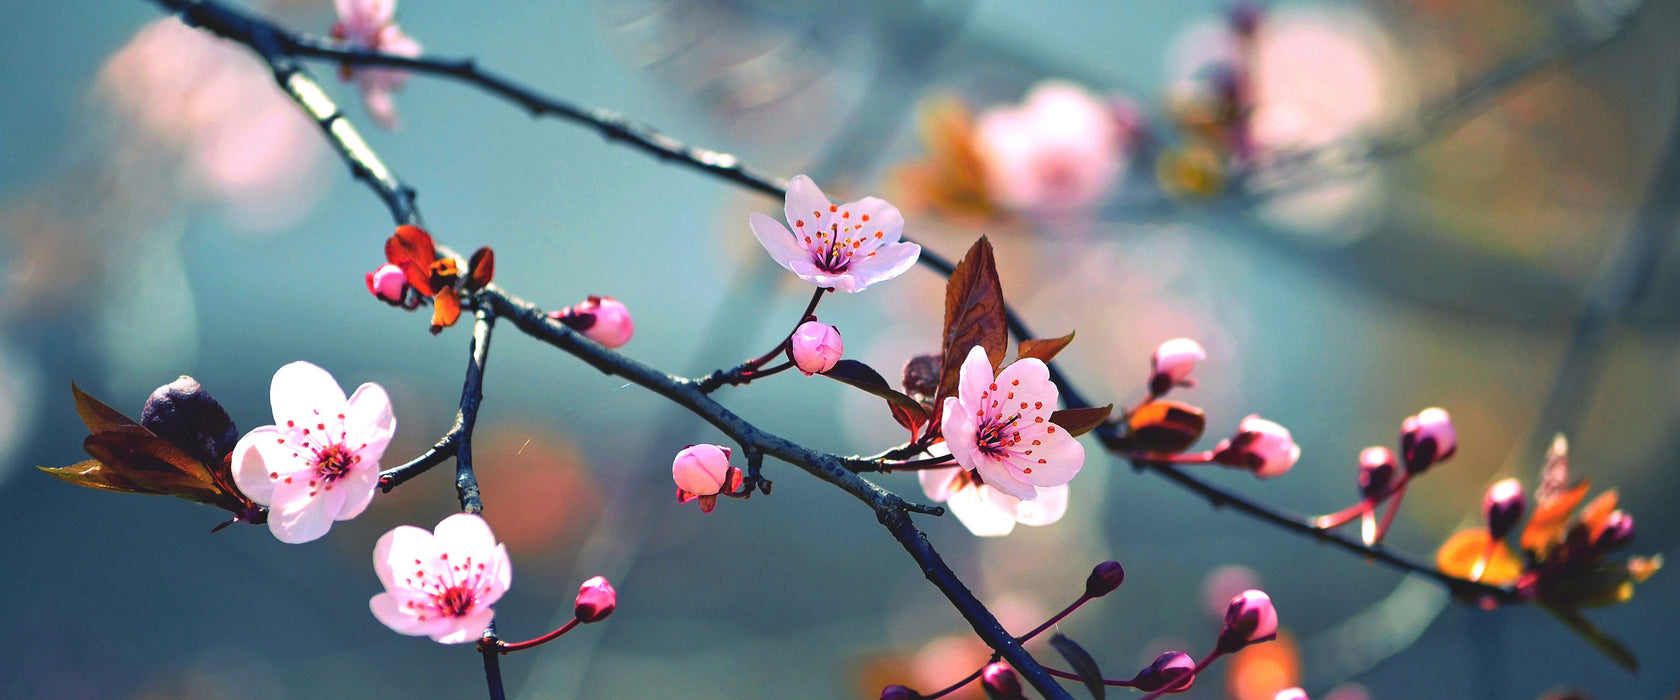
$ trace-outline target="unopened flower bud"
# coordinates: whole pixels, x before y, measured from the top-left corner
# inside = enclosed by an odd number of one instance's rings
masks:
[[[1136,690],[1148,693],[1168,687],[1172,688],[1169,693],[1181,693],[1190,689],[1195,679],[1193,674],[1196,663],[1189,654],[1179,651],[1169,651],[1160,655],[1147,667],[1141,670],[1131,681]]]
[[[1249,469],[1259,478],[1265,479],[1282,475],[1291,469],[1299,458],[1301,450],[1287,429],[1277,424],[1251,414],[1240,423],[1238,433],[1232,438],[1221,443],[1215,450],[1214,461],[1230,466]]]
[[[695,496],[717,495],[728,481],[729,461],[732,453],[729,448],[711,444],[697,444],[685,448],[676,455],[673,462],[673,477],[678,489]]]
[[[1603,528],[1594,539],[1593,548],[1600,554],[1609,552],[1619,548],[1631,542],[1635,535],[1634,520],[1630,513],[1620,510],[1615,510],[1607,517]]]
[[[1492,539],[1497,540],[1504,539],[1515,527],[1521,518],[1526,508],[1526,501],[1521,482],[1514,478],[1508,478],[1495,483],[1485,493],[1483,507],[1485,520]]]
[[[622,303],[611,297],[599,296],[589,296],[585,301],[562,310],[549,313],[550,317],[608,348],[618,348],[627,343],[633,335],[634,327],[630,313]]]
[[[1094,567],[1086,582],[1086,596],[1093,598],[1101,597],[1115,590],[1122,585],[1125,574],[1123,567],[1116,561],[1105,561]]]
[[[1452,456],[1456,449],[1456,432],[1447,412],[1440,408],[1432,407],[1406,419],[1402,423],[1401,446],[1404,463],[1408,472],[1414,474],[1421,473],[1435,464],[1446,460]]]
[[[797,368],[806,375],[825,372],[832,368],[842,357],[843,345],[840,334],[836,328],[818,321],[812,320],[801,324],[796,330],[790,340],[792,358]]]
[[[1002,662],[994,662],[984,668],[981,678],[983,687],[988,697],[992,700],[1020,700],[1024,698],[1022,686],[1015,672],[1006,664]]]
[[[1149,383],[1149,389],[1152,396],[1160,396],[1168,392],[1172,387],[1194,385],[1189,378],[1197,362],[1206,358],[1205,350],[1194,340],[1187,338],[1178,338],[1161,343],[1152,356],[1152,373]]]
[[[1277,614],[1268,595],[1256,588],[1243,592],[1232,599],[1227,610],[1223,628],[1216,647],[1221,653],[1234,653],[1251,644],[1270,641],[1276,638],[1278,626]]]
[[[1369,447],[1361,452],[1358,482],[1361,496],[1366,499],[1378,499],[1387,493],[1393,481],[1393,477],[1398,467],[1397,459],[1392,451],[1383,447]]]
[[[915,691],[901,685],[890,685],[883,688],[880,696],[880,700],[917,700],[923,697]]]
[[[577,619],[585,624],[597,622],[606,618],[616,609],[616,591],[604,577],[596,576],[585,581],[581,586],[575,603],[574,612]]]
[[[1294,687],[1281,690],[1276,693],[1273,700],[1310,700],[1309,696],[1300,687]]]
[[[393,306],[414,308],[414,305],[405,304],[409,287],[405,274],[402,269],[393,264],[385,264],[374,271],[366,274],[366,283],[369,290],[376,298]]]

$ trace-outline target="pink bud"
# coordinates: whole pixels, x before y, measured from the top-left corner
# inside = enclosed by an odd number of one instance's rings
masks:
[[[1485,493],[1483,507],[1485,519],[1492,539],[1497,540],[1504,539],[1514,528],[1523,515],[1526,505],[1526,501],[1521,483],[1514,477],[1494,483]]]
[[[1243,592],[1232,599],[1227,610],[1223,628],[1216,647],[1221,653],[1233,653],[1251,644],[1270,641],[1276,638],[1278,623],[1277,614],[1268,595],[1256,588]]]
[[[880,696],[880,700],[916,700],[923,697],[915,691],[901,685],[890,685],[883,688]]]
[[[1020,700],[1024,698],[1023,689],[1015,672],[1006,664],[1002,662],[994,662],[985,667],[982,673],[982,685],[988,697],[992,700]]]
[[[1635,531],[1633,517],[1625,511],[1617,509],[1613,511],[1606,519],[1603,529],[1596,536],[1593,541],[1593,549],[1600,553],[1606,553],[1626,545],[1634,538]]]
[[[408,286],[404,272],[394,264],[385,264],[375,271],[366,274],[366,281],[369,291],[378,299],[394,306],[404,306],[404,302],[407,295]]]
[[[626,344],[633,337],[634,327],[630,313],[622,303],[611,297],[591,296],[585,301],[562,310],[550,313],[550,317],[608,348],[617,348]]]
[[[1240,423],[1238,434],[1216,446],[1214,461],[1231,466],[1252,470],[1258,478],[1265,479],[1282,475],[1291,469],[1300,456],[1300,450],[1288,430],[1277,424],[1251,414]]]
[[[1177,338],[1163,343],[1158,347],[1152,357],[1152,374],[1149,384],[1151,396],[1162,396],[1175,386],[1190,386],[1194,383],[1189,378],[1197,362],[1206,358],[1205,350],[1194,340],[1187,338]]]
[[[1273,700],[1310,700],[1309,696],[1299,687],[1288,688],[1278,691]]]
[[[1358,482],[1361,495],[1367,499],[1376,499],[1385,495],[1393,482],[1393,477],[1398,467],[1397,459],[1391,450],[1383,447],[1369,447],[1361,452]]]
[[[1117,589],[1123,582],[1125,574],[1123,567],[1117,561],[1105,561],[1094,567],[1086,582],[1086,595],[1092,598],[1101,597]]]
[[[794,333],[791,339],[791,351],[795,366],[807,375],[829,371],[840,359],[843,351],[843,344],[838,330],[832,326],[813,320],[801,324]]]
[[[1446,460],[1452,456],[1456,449],[1456,432],[1446,411],[1440,408],[1432,407],[1406,419],[1402,425],[1401,446],[1406,468],[1412,474],[1421,473],[1433,465]]]
[[[575,603],[574,614],[579,621],[586,624],[600,621],[608,617],[616,608],[616,591],[604,577],[596,576],[585,581],[581,586]]]
[[[729,480],[729,460],[732,453],[729,448],[711,444],[697,444],[685,448],[676,455],[673,464],[673,478],[680,491],[695,496],[712,496],[718,494]]]
[[[1172,686],[1168,693],[1181,693],[1190,689],[1195,679],[1193,672],[1196,664],[1193,658],[1181,651],[1168,651],[1157,657],[1152,664],[1139,672],[1131,681],[1136,690],[1148,693]]]

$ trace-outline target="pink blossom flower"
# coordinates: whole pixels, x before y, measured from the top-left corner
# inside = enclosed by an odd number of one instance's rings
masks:
[[[505,546],[497,543],[487,523],[477,514],[460,513],[443,519],[432,532],[413,526],[399,526],[380,537],[373,554],[374,568],[386,591],[370,598],[370,610],[380,622],[402,635],[427,636],[440,643],[453,644],[476,642],[495,616],[491,607],[511,587],[511,565]]]
[[[414,58],[421,54],[421,46],[397,27],[394,22],[396,0],[335,0],[338,18],[332,30],[333,37],[356,49],[386,53]],[[369,68],[351,69],[347,65],[341,73],[346,80],[353,78],[357,81],[366,108],[375,121],[387,129],[395,128],[397,121],[392,93],[406,82],[409,76],[407,72],[385,68]]]
[[[1123,133],[1107,103],[1074,84],[1049,80],[1033,87],[1021,105],[988,109],[979,116],[976,132],[977,150],[983,165],[987,187],[994,201],[1014,210],[1055,213],[1091,209],[1101,204],[1113,188],[1124,166]]]
[[[295,362],[278,369],[272,381],[271,396],[275,425],[259,427],[242,437],[233,451],[232,471],[237,487],[255,502],[270,508],[268,526],[279,540],[290,543],[308,542],[325,535],[334,520],[348,520],[360,514],[371,500],[377,487],[380,459],[396,428],[389,398],[379,384],[363,383],[349,399],[328,372],[308,362]]]
[[[1221,653],[1232,653],[1252,644],[1270,641],[1276,638],[1278,627],[1278,616],[1268,595],[1263,591],[1253,589],[1242,592],[1232,599],[1227,610],[1222,631],[1216,647]]]
[[[832,326],[813,320],[801,324],[794,333],[791,339],[791,354],[796,367],[806,375],[828,371],[841,359],[844,346],[838,330]]]
[[[756,212],[749,219],[750,227],[758,240],[778,263],[801,278],[818,286],[846,292],[858,292],[875,283],[896,277],[914,265],[921,252],[920,245],[900,241],[904,222],[899,210],[881,199],[871,197],[842,205],[833,205],[808,176],[798,175],[789,182],[784,213],[792,231],[770,217]]]
[[[1174,386],[1194,386],[1194,380],[1188,379],[1197,362],[1206,358],[1206,352],[1195,340],[1187,338],[1179,338],[1163,342],[1151,357],[1152,372],[1149,384],[1151,394],[1155,396],[1163,395]]]
[[[406,275],[402,269],[392,264],[387,264],[366,275],[367,288],[376,298],[390,305],[411,309],[416,308],[419,302],[418,296],[408,294],[411,288],[406,279]]]
[[[1017,523],[1032,526],[1045,526],[1059,521],[1066,512],[1069,490],[1068,484],[1037,489],[1036,498],[1023,500],[1004,493],[981,482],[964,467],[951,467],[942,469],[928,469],[917,472],[922,488],[931,500],[945,503],[955,517],[974,535],[985,537],[1009,535]]]
[[[551,317],[607,348],[618,348],[628,343],[634,333],[633,320],[626,306],[613,297],[591,295],[585,301],[555,312],[550,312]]]
[[[728,465],[732,452],[729,448],[711,444],[696,444],[681,450],[674,459],[672,469],[679,503],[686,503],[692,500],[700,500],[703,512],[712,512],[719,493],[736,491],[741,487],[742,479],[739,469]]]
[[[942,431],[952,455],[963,468],[977,473],[981,483],[1016,499],[1031,500],[1038,494],[1037,488],[1066,485],[1083,466],[1084,449],[1067,431],[1048,421],[1060,396],[1043,361],[1031,358],[1019,360],[994,376],[986,351],[977,346],[972,349],[960,369],[958,396],[946,398],[943,406]]]
[[[604,620],[616,610],[616,591],[604,577],[596,576],[587,580],[581,585],[574,607],[574,615],[580,621],[587,624]]]
[[[1449,459],[1456,452],[1456,431],[1447,412],[1439,407],[1432,407],[1406,419],[1402,423],[1401,449],[1406,469],[1413,474],[1423,472],[1435,464]]]
[[[1171,685],[1173,689],[1167,692],[1175,694],[1187,691],[1192,687],[1195,681],[1195,660],[1186,653],[1179,651],[1168,651],[1161,654],[1147,667],[1141,670],[1132,680],[1134,689],[1143,692],[1154,692]]]
[[[1231,466],[1249,469],[1259,478],[1266,479],[1282,475],[1291,469],[1299,458],[1301,451],[1286,428],[1256,415],[1249,415],[1240,423],[1238,432],[1233,438],[1223,441],[1216,447],[1214,461]]]

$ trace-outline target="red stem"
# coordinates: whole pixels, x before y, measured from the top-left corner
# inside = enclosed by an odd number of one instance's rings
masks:
[[[1402,501],[1406,488],[1407,478],[1403,478],[1393,493],[1392,499],[1374,535],[1367,544],[1374,545],[1381,541],[1390,527]]]
[[[581,619],[575,618],[557,629],[540,637],[517,643],[498,643],[498,652],[505,654],[530,648],[549,642],[565,634],[581,624]]]

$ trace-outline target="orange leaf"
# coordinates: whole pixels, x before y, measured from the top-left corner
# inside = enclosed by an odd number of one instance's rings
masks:
[[[467,289],[472,290],[480,289],[488,285],[494,277],[495,262],[493,250],[488,247],[482,247],[474,252],[469,263],[469,273],[465,285]]]
[[[1050,421],[1065,428],[1071,436],[1078,437],[1102,425],[1113,410],[1113,403],[1104,406],[1076,409],[1067,409],[1054,411],[1050,417]]]
[[[1179,402],[1158,400],[1147,403],[1136,410],[1127,418],[1133,447],[1144,452],[1177,453],[1189,448],[1200,438],[1205,428],[1205,416],[1200,408]]]
[[[431,236],[424,230],[416,226],[404,225],[398,227],[393,235],[386,240],[385,251],[389,263],[396,265],[404,271],[410,285],[429,296],[435,291],[430,283],[428,273],[436,257],[434,244]]]
[[[434,297],[433,316],[430,331],[434,334],[440,333],[443,328],[451,326],[457,321],[462,309],[460,299],[452,287],[441,291]]]
[[[1437,566],[1443,572],[1456,577],[1499,586],[1511,585],[1522,573],[1522,563],[1504,542],[1496,542],[1490,554],[1488,547],[1491,534],[1484,528],[1473,528],[1454,533],[1437,551]],[[1485,554],[1489,556],[1482,567],[1479,578],[1474,575]]]
[[[1584,478],[1578,484],[1549,498],[1540,499],[1520,539],[1520,546],[1526,551],[1542,554],[1554,543],[1561,540],[1568,519],[1575,507],[1584,497],[1590,488],[1590,480]]]
[[[1580,517],[1580,522],[1586,525],[1588,533],[1595,539],[1603,530],[1607,520],[1615,510],[1618,503],[1618,494],[1616,489],[1612,488],[1596,497],[1581,510]]]
[[[1064,336],[1046,339],[1031,339],[1020,341],[1018,349],[1018,359],[1035,358],[1047,363],[1051,362],[1054,357],[1071,343],[1076,333],[1071,332]]]

